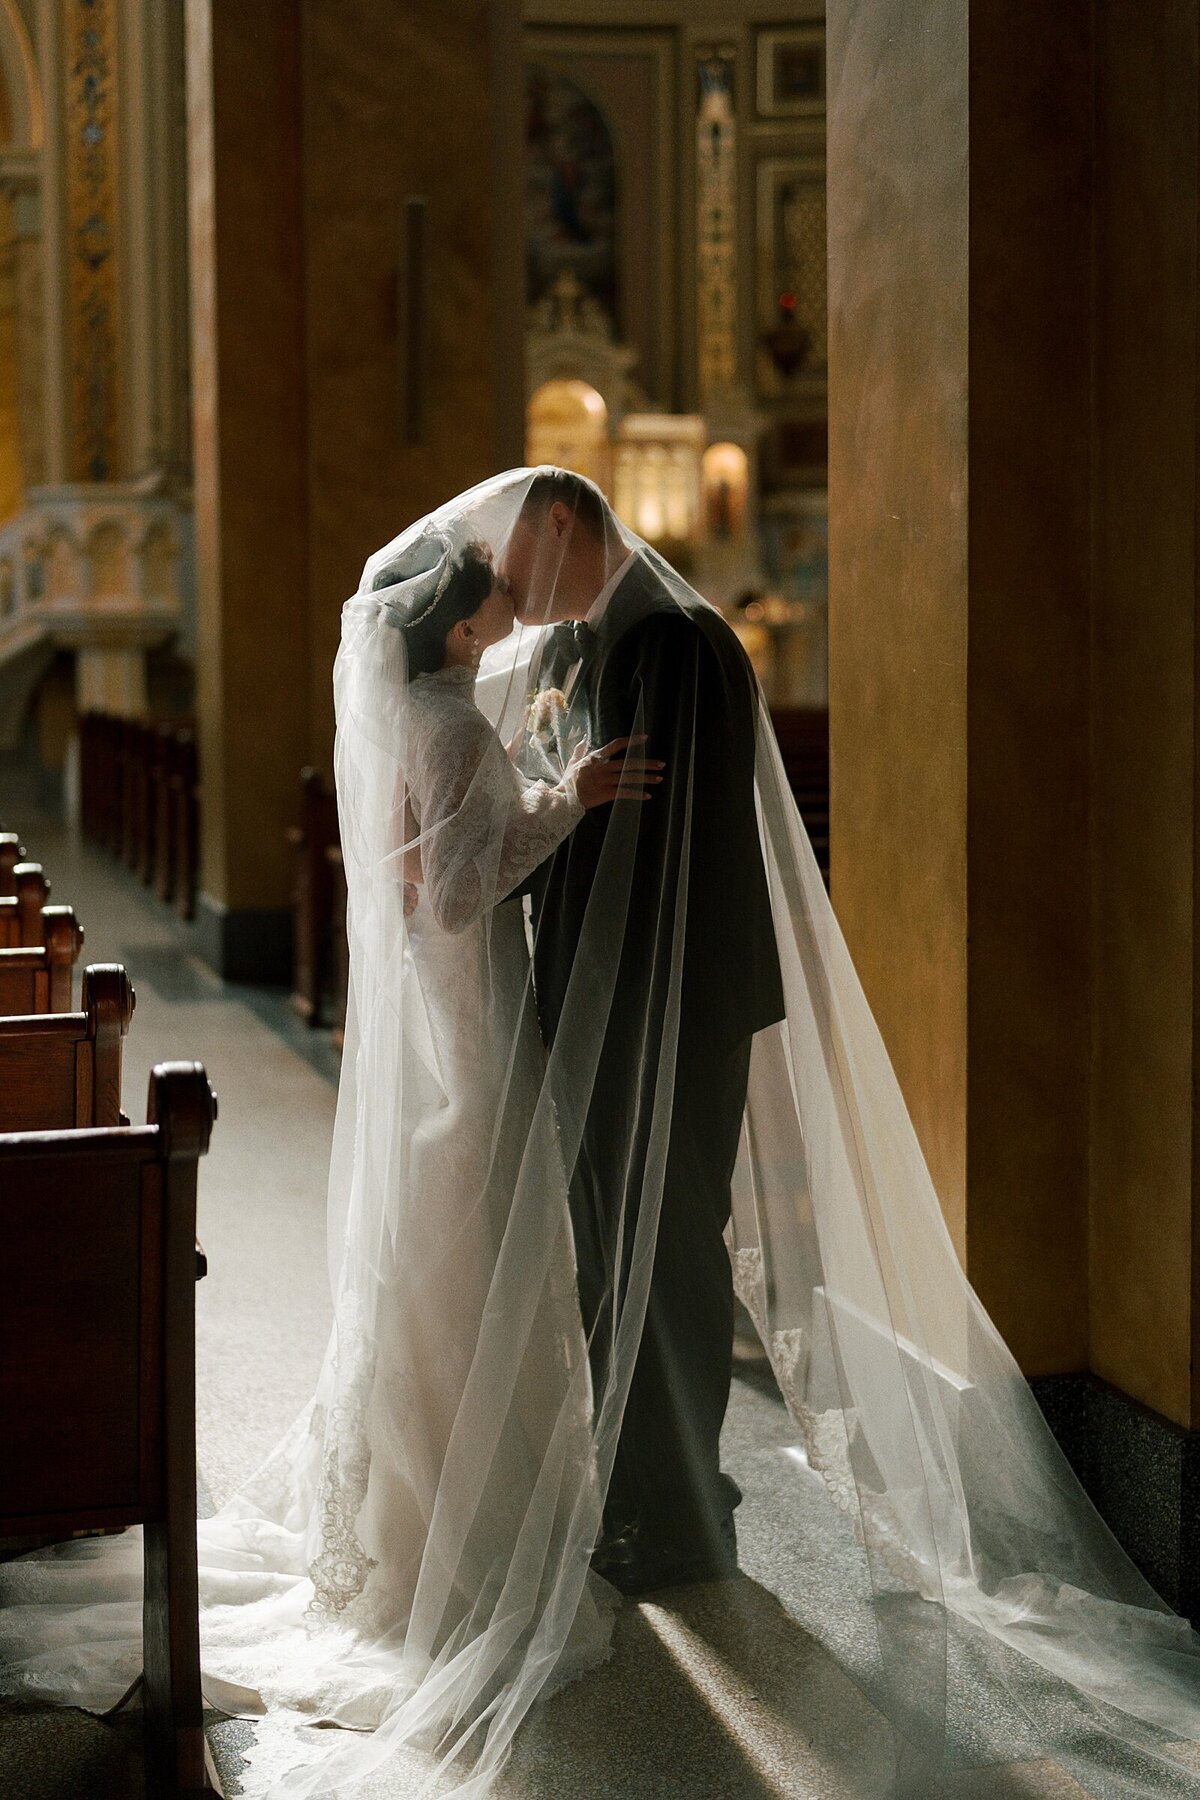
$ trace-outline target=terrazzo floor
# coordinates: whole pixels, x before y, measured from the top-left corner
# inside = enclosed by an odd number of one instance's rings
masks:
[[[524,1727],[500,1789],[501,1800],[843,1800],[904,1794],[915,1800],[1060,1800],[1085,1795],[1111,1800],[1130,1792],[1123,1765],[1086,1787],[1039,1752],[1039,1723],[1054,1719],[1054,1699],[1020,1658],[982,1672],[973,1643],[952,1642],[948,1707],[959,1766],[936,1780],[897,1768],[891,1731],[869,1698],[879,1682],[876,1641],[861,1558],[848,1527],[794,1447],[786,1414],[765,1370],[747,1362],[735,1378],[722,1456],[746,1494],[737,1516],[742,1574],[733,1582],[680,1589],[620,1611],[611,1661],[548,1701]],[[72,902],[87,932],[82,962],[122,960],[131,972],[138,1003],[125,1055],[125,1109],[139,1121],[151,1065],[171,1056],[202,1060],[220,1097],[220,1115],[201,1174],[199,1230],[210,1271],[197,1290],[199,1462],[208,1504],[218,1505],[254,1467],[309,1397],[329,1322],[324,1229],[326,1160],[333,1119],[338,1063],[324,1036],[300,1025],[279,993],[226,987],[192,955],[186,932],[127,875],[50,820],[23,814],[18,821],[30,853],[45,863],[57,899]],[[60,1715],[36,1722],[0,1719],[0,1794],[7,1800],[90,1800],[124,1792],[82,1718],[59,1784],[44,1783],[34,1768],[66,1743]],[[215,1721],[209,1734],[228,1795],[239,1793],[238,1773],[249,1724]],[[417,1789],[394,1775],[371,1788],[369,1800],[403,1800]],[[1198,1792],[1180,1783],[1161,1792]]]

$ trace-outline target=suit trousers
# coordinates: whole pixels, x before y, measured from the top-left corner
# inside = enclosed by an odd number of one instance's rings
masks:
[[[702,1553],[717,1546],[722,1523],[741,1496],[736,1484],[719,1472],[719,1441],[731,1382],[734,1309],[731,1265],[723,1233],[730,1215],[732,1174],[738,1149],[747,1091],[751,1038],[722,1054],[699,1029],[680,1032],[662,1196],[647,1314],[619,1438],[605,1509],[605,1530],[615,1533],[635,1524],[642,1538],[679,1554]],[[602,1396],[609,1365],[614,1287],[624,1296],[637,1214],[646,1182],[656,1068],[645,1070],[640,1090],[630,1078],[628,1053],[617,1053],[621,1034],[611,1031],[602,1057],[570,1190],[581,1299],[597,1397]],[[618,1249],[618,1229],[624,1205],[623,1250]]]

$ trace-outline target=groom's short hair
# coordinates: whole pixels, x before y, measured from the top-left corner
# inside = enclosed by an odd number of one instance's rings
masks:
[[[593,537],[603,541],[606,528],[606,504],[598,489],[591,483],[572,471],[561,469],[539,471],[531,480],[521,507],[521,517],[540,521],[554,504],[560,503],[570,510],[579,524],[583,525]]]

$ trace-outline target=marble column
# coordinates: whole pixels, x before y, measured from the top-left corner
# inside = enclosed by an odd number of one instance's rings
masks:
[[[296,810],[302,765],[331,762],[333,661],[342,606],[370,553],[434,504],[520,457],[522,418],[521,86],[518,9],[506,0],[447,0],[434,15],[366,0],[187,0],[193,388],[199,597],[198,696],[203,797],[201,901],[204,953],[229,975],[287,973],[290,873],[283,831]],[[425,202],[426,254],[409,287],[425,297],[424,330],[411,330],[402,300],[402,217],[408,200]],[[410,402],[416,387],[423,398],[416,423]]]
[[[288,872],[284,831],[306,742],[308,540],[302,192],[302,68],[299,0],[265,0],[251,10],[232,0],[189,0],[187,11],[188,154],[197,583],[197,704],[201,786],[201,858],[198,924],[202,953],[230,977],[286,978],[289,953]]]
[[[1046,1406],[1113,1520],[1169,1599],[1196,1607],[1200,1589],[1188,1568],[1190,1428],[1196,1424],[1195,944],[1195,658],[1197,6],[1103,0],[1095,9],[1018,0],[829,0],[829,130],[832,896],[907,1096],[957,1247],[972,1280],[1028,1375],[1045,1378]],[[1100,1475],[1131,1458],[1159,1482],[1151,1509],[1173,1529],[1141,1533],[1147,1490]]]

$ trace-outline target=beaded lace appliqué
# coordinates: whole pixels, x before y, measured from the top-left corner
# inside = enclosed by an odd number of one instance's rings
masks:
[[[320,1407],[314,1411],[314,1429],[322,1432],[324,1441],[320,1485],[317,1502],[322,1547],[309,1566],[314,1592],[305,1617],[318,1623],[335,1619],[362,1593],[369,1575],[378,1564],[367,1553],[356,1531],[356,1521],[366,1496],[370,1467],[370,1448],[364,1421],[373,1378],[373,1363],[353,1337],[349,1340],[355,1365],[353,1375],[343,1384],[340,1371],[342,1334],[333,1372],[338,1396],[326,1415]]]
[[[819,1411],[810,1406],[803,1396],[808,1354],[804,1331],[799,1327],[771,1330],[768,1314],[765,1273],[761,1249],[753,1247],[730,1250],[735,1292],[751,1316],[765,1348],[789,1414],[798,1429],[809,1466],[820,1475],[833,1502],[849,1520],[862,1547],[877,1553],[884,1567],[904,1585],[925,1591],[927,1570],[912,1547],[892,1500],[885,1494],[873,1493],[856,1481],[850,1451],[858,1432],[857,1409],[835,1407]]]

